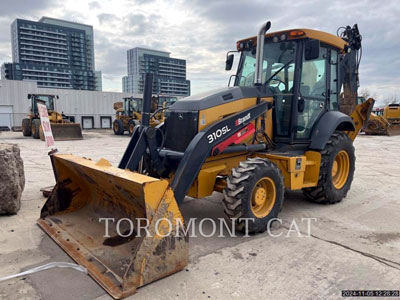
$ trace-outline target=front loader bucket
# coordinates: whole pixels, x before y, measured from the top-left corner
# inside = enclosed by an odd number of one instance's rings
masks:
[[[188,239],[184,229],[182,217],[168,182],[111,166],[109,162],[103,159],[97,162],[71,155],[57,154],[51,156],[56,178],[56,184],[41,211],[41,216],[37,224],[79,264],[87,268],[90,275],[115,299],[120,299],[132,294],[139,287],[183,269],[188,263]],[[109,218],[106,225],[106,220],[101,218]]]
[[[400,125],[398,124],[391,124],[388,128],[388,134],[389,136],[393,136],[400,135]]]
[[[79,123],[51,123],[51,128],[54,140],[56,141],[75,140],[83,139],[81,127]],[[41,140],[44,140],[44,136],[42,128],[40,126],[40,136]]]

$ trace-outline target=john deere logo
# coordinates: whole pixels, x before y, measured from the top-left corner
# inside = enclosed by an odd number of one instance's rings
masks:
[[[251,117],[250,113],[248,113],[248,114],[241,118],[239,118],[235,121],[235,125],[238,126],[249,120]]]

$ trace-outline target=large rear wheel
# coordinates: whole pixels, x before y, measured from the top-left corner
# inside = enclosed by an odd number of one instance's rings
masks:
[[[346,196],[351,186],[355,169],[355,153],[352,140],[343,132],[335,132],[327,143],[324,150],[321,151],[321,165],[318,185],[315,187],[307,188],[303,189],[303,193],[310,201],[320,203],[329,203],[331,204],[339,202]]]
[[[283,177],[278,167],[268,160],[259,158],[249,159],[240,163],[240,165],[232,170],[232,175],[227,178],[227,186],[224,191],[224,196],[223,203],[226,216],[230,219],[236,218],[235,225],[238,230],[251,233],[262,232],[266,230],[269,224],[270,220],[276,218],[282,207],[284,196],[284,182]],[[243,218],[249,218],[247,231],[246,228],[246,222]]]
[[[32,133],[31,128],[30,119],[26,118],[22,120],[22,130],[23,136],[31,136]]]
[[[33,119],[31,123],[32,123],[31,131],[32,133],[32,137],[36,139],[39,139],[40,137],[40,126],[41,124],[40,119]]]

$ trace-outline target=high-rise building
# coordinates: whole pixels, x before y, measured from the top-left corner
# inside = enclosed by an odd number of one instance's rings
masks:
[[[123,77],[122,82],[123,92],[143,94],[144,82],[144,77],[145,73],[153,73],[153,94],[160,94],[178,96],[190,96],[190,81],[186,79],[186,61],[182,59],[171,58],[169,52],[159,51],[136,47],[127,51],[127,63],[128,75]]]
[[[95,66],[93,32],[93,27],[88,25],[45,17],[42,17],[38,22],[20,19],[16,19],[11,25],[12,59],[13,63],[6,63],[2,65],[2,78],[16,80],[31,80],[36,81],[39,87],[59,88],[63,88],[83,90],[102,90],[101,71],[95,71]]]

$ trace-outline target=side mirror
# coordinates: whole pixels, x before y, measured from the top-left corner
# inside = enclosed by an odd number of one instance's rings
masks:
[[[231,54],[227,56],[225,70],[228,71],[232,69],[232,67],[234,59],[234,54]]]
[[[60,96],[56,95],[56,99],[59,99],[59,97]]]
[[[305,60],[310,60],[317,59],[319,56],[320,42],[321,41],[313,39],[315,40],[310,40],[306,41],[305,46]]]
[[[32,95],[30,94],[29,93],[27,98],[30,99],[31,99]]]

